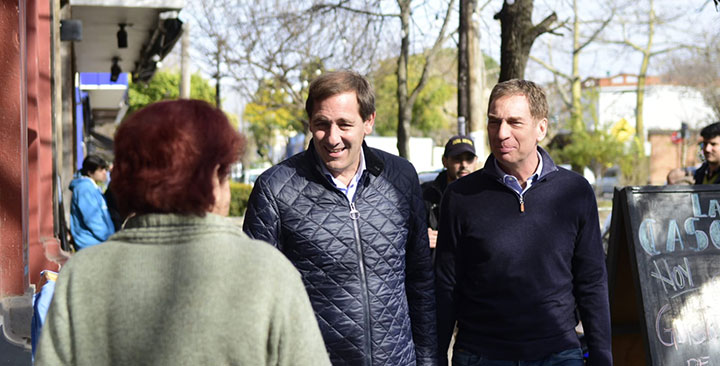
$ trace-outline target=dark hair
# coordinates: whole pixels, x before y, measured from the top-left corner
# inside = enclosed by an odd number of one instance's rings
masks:
[[[363,121],[367,121],[375,111],[375,98],[373,89],[369,81],[357,72],[346,70],[340,70],[323,74],[312,81],[309,87],[309,92],[305,107],[308,117],[311,119],[315,104],[336,95],[347,92],[355,92],[359,108],[359,113]]]
[[[700,134],[703,138],[704,139],[711,139],[717,136],[720,136],[720,122],[715,122],[705,127],[701,130]]]
[[[114,139],[115,157],[111,184],[122,214],[167,213],[192,214],[203,216],[215,202],[212,181],[216,166],[221,179],[227,177],[231,164],[238,160],[244,146],[244,138],[231,127],[224,112],[204,101],[184,99],[158,102],[147,106],[133,114],[119,126]]]
[[[108,163],[104,159],[97,155],[89,155],[83,160],[82,167],[80,173],[85,176],[88,176],[94,172],[99,169],[108,169]]]
[[[537,120],[541,120],[547,118],[549,108],[545,93],[542,88],[532,81],[517,79],[512,79],[496,84],[491,93],[488,105],[488,110],[494,101],[502,97],[509,96],[521,95],[525,96],[528,102],[531,115]]]

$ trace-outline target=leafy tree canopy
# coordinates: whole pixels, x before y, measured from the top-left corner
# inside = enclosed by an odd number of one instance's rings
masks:
[[[151,103],[163,100],[174,99],[179,98],[180,72],[158,71],[148,83],[131,83],[129,87],[128,96],[130,108],[129,113],[137,110]],[[215,105],[215,89],[208,81],[198,74],[193,74],[191,77],[191,83],[190,98],[197,99],[203,100]]]
[[[434,131],[451,129],[454,122],[454,100],[457,94],[453,63],[456,50],[446,50],[441,51],[437,56],[436,69],[430,71],[430,76],[426,85],[419,95],[413,106],[413,114],[411,136],[432,136]],[[393,58],[382,61],[371,77],[375,86],[377,114],[375,124],[375,130],[378,135],[385,136],[395,136],[397,131],[398,115],[397,99],[396,95],[397,89],[396,64],[397,60]],[[408,70],[410,85],[416,84],[420,77],[424,60],[423,55],[412,55],[408,63]]]
[[[285,89],[281,88],[272,80],[265,80],[261,84],[252,98],[252,102],[248,103],[245,107],[243,118],[248,124],[258,149],[258,154],[263,158],[272,161],[270,154],[276,132],[284,132],[288,134],[295,132],[301,132],[305,129],[303,122],[305,111],[300,105],[292,103],[292,99]]]

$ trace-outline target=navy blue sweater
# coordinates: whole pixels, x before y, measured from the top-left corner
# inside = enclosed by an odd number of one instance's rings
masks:
[[[440,354],[446,354],[455,321],[459,329],[455,346],[492,359],[507,360],[537,360],[563,350],[579,347],[580,343],[574,329],[577,323],[575,308],[579,309],[590,352],[590,365],[612,365],[611,338],[606,269],[601,241],[596,200],[591,186],[578,174],[556,166],[544,150],[540,149],[543,160],[543,170],[538,178],[524,194],[524,211],[521,211],[520,196],[501,182],[491,154],[484,168],[451,184],[443,195],[436,255],[436,294],[438,298],[438,330]]]

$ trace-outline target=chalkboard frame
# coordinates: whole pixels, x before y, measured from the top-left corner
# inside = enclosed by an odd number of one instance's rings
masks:
[[[632,206],[636,195],[649,194],[680,193],[686,194],[712,192],[717,192],[720,198],[720,185],[700,185],[686,186],[632,186],[614,190],[610,235],[607,255],[608,281],[613,329],[613,347],[616,347],[615,337],[630,334],[634,336],[641,337],[647,365],[663,365],[661,357],[652,353],[650,344],[648,322],[646,316],[646,300],[642,295],[642,286],[636,249],[639,245],[633,231],[633,222],[639,220]],[[619,280],[627,279],[627,266],[632,274],[632,289],[628,290]],[[635,314],[628,314],[628,305],[623,308],[620,304],[630,305],[635,310]]]

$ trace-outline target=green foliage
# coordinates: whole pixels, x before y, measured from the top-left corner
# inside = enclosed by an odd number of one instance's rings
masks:
[[[590,167],[594,170],[599,170],[603,172],[608,168],[618,163],[626,154],[625,144],[620,141],[614,136],[606,130],[599,130],[591,131],[583,130],[574,132],[570,138],[570,143],[558,151],[554,151],[553,154],[557,160],[568,163],[574,166],[585,167]]]
[[[633,169],[638,170],[637,138],[634,130],[625,119],[609,123],[599,124],[596,107],[598,92],[596,88],[590,88],[583,91],[583,103],[575,121],[569,119],[567,128],[571,130],[570,134],[563,136],[555,146],[551,143],[551,154],[556,161],[563,163],[571,164],[574,170],[580,172],[586,167],[590,168],[598,180],[611,166],[620,166],[623,178],[631,175]],[[591,130],[585,129],[587,119],[591,120],[593,125]]]
[[[251,185],[242,183],[235,182],[231,182],[230,185],[231,194],[231,198],[229,216],[234,216],[236,217],[243,216],[247,207],[250,193],[251,193],[252,187]]]
[[[456,121],[456,103],[457,93],[456,78],[457,70],[456,49],[443,49],[436,57],[426,85],[417,98],[413,106],[413,115],[411,136],[434,136],[439,131],[454,131]],[[397,132],[398,109],[397,96],[397,58],[382,60],[371,76],[376,91],[376,105],[377,115],[374,129],[379,136],[395,136]],[[421,75],[424,59],[424,55],[412,55],[409,60],[408,69],[409,85],[416,85]],[[493,86],[498,79],[500,67],[498,63],[489,56],[484,56],[487,85]]]
[[[495,60],[491,57],[487,55],[484,55],[484,62],[485,70],[486,78],[485,76],[486,84],[492,88],[497,82],[499,78],[500,68],[500,64]]]
[[[446,105],[455,98],[457,91],[454,82],[450,82],[444,78],[444,73],[436,71],[431,73],[425,87],[420,93],[413,106],[413,115],[411,135],[431,136],[434,131],[451,129],[455,119],[446,112]],[[372,76],[376,94],[376,113],[375,130],[378,135],[385,136],[395,136],[397,131],[398,111],[397,95],[396,58],[382,61]],[[424,55],[412,55],[409,60],[408,67],[408,73],[409,85],[416,85],[421,75],[424,59]],[[452,60],[454,50],[444,50],[437,57],[435,64],[439,67],[448,68],[448,61]]]
[[[248,123],[255,142],[258,148],[258,152],[261,157],[268,158],[269,152],[271,148],[276,131],[291,133],[294,132],[302,132],[304,128],[303,119],[305,114],[304,109],[293,103],[291,98],[284,89],[271,80],[266,80],[260,86],[253,97],[252,102],[246,104],[243,116],[244,120]]]
[[[618,162],[623,178],[623,185],[644,185],[648,184],[648,178],[650,174],[649,167],[649,158],[645,156],[644,147],[641,140],[635,135],[628,143],[628,151],[625,157]]]
[[[130,108],[129,113],[137,110],[151,103],[163,100],[174,99],[179,98],[180,72],[158,71],[148,83],[131,83],[129,87],[128,96]],[[198,99],[206,101],[214,105],[215,103],[215,89],[208,81],[198,74],[193,74],[191,77],[191,86],[190,97],[193,99]]]

